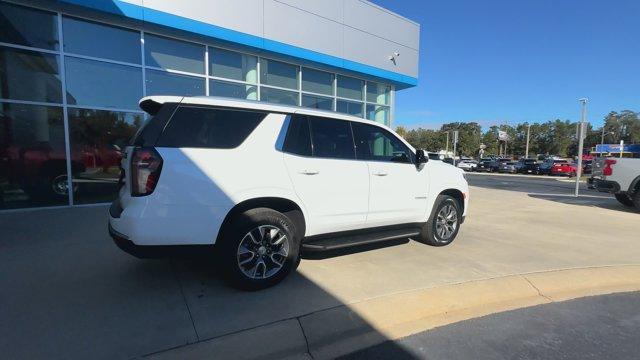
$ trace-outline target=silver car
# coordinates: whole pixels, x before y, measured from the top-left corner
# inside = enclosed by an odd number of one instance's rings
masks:
[[[515,162],[502,162],[499,167],[498,171],[501,173],[517,173],[517,163]]]
[[[457,167],[465,171],[473,171],[477,168],[478,162],[475,160],[462,160],[458,162]]]

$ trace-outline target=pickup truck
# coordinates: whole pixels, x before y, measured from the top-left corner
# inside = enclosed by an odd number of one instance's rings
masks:
[[[636,158],[600,158],[593,161],[592,175],[588,180],[588,186],[601,192],[605,192],[614,194],[616,199],[622,204],[629,207],[635,207],[636,211],[640,211],[640,159]]]

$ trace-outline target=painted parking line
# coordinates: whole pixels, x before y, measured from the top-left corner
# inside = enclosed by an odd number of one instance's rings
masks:
[[[517,174],[495,173],[473,172],[464,172],[467,174],[471,175],[494,176],[510,177],[521,178],[531,178],[543,180],[553,180],[563,182],[568,182],[575,183],[575,178],[561,177],[555,177],[544,175],[522,174]],[[580,180],[581,183],[586,183],[586,180]]]
[[[543,193],[526,193],[529,195],[537,196],[558,197],[569,197],[574,198],[577,197],[573,194],[563,194]],[[611,199],[612,197],[605,196],[591,195],[584,195],[580,194],[578,198],[592,198],[607,199]]]

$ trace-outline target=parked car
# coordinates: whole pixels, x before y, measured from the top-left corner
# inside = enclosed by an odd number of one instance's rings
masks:
[[[457,167],[462,169],[465,171],[475,171],[478,165],[478,161],[474,160],[461,160],[457,165]]]
[[[549,175],[553,176],[557,176],[562,175],[571,177],[576,176],[577,170],[576,164],[572,164],[567,162],[557,162],[559,163],[554,163],[550,170]]]
[[[47,141],[37,141],[15,131],[17,127],[15,120],[0,113],[0,179],[4,178],[11,185],[22,190],[33,199],[42,200],[68,201],[69,184],[68,180],[66,151],[63,144],[58,144]],[[122,156],[120,148],[111,144],[94,144],[90,146],[85,144],[70,147],[70,156],[71,172],[74,179],[81,179],[90,178],[93,172],[102,170],[108,175],[107,169],[114,168],[112,185],[116,184],[119,166]],[[78,185],[74,181],[73,186],[74,193],[78,190]]]
[[[476,167],[475,171],[480,172],[495,172],[499,170],[499,162],[496,160],[489,158],[483,158],[478,164]]]
[[[605,192],[614,194],[615,198],[622,204],[629,207],[633,207],[640,212],[640,159],[626,158],[600,158],[593,161],[593,169],[591,177],[588,180],[588,186],[601,192]]]
[[[539,173],[547,175],[551,174],[551,171],[552,167],[556,164],[565,163],[569,162],[565,159],[555,158],[547,158],[546,160],[542,162],[543,163],[539,165]]]
[[[512,162],[502,162],[499,167],[499,170],[497,170],[501,173],[510,173],[514,174],[517,172],[517,168],[516,166],[517,164],[518,163],[510,161]]]
[[[517,171],[518,173],[525,174],[539,174],[540,172],[539,168],[540,166],[538,162],[534,159],[530,159],[526,158],[528,159],[520,159],[516,165]]]
[[[119,196],[109,210],[109,231],[115,242],[123,250],[139,257],[174,255],[180,249],[212,249],[218,264],[231,283],[242,289],[261,289],[278,283],[299,265],[301,251],[324,251],[400,238],[413,238],[433,246],[445,246],[454,240],[467,212],[469,200],[469,189],[462,170],[439,161],[429,161],[423,150],[416,150],[386,126],[355,117],[330,112],[249,101],[207,97],[153,96],[141,99],[140,107],[152,116],[126,149],[122,167],[125,171]]]
[[[583,167],[582,174],[588,175],[592,173],[593,165],[593,160],[584,160],[583,158]]]

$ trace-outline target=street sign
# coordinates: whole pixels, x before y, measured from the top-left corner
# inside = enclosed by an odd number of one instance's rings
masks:
[[[508,141],[509,139],[508,133],[506,131],[500,130],[498,132],[498,140],[503,141]]]

